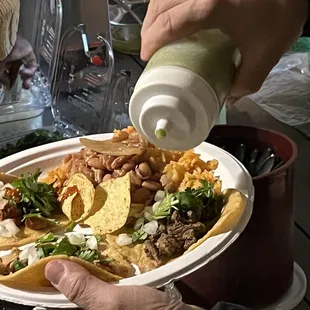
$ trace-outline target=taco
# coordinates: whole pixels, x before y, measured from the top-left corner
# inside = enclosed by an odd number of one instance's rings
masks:
[[[35,244],[27,246],[22,250],[15,248],[8,254],[0,258],[0,283],[6,286],[16,289],[36,291],[51,291],[55,290],[44,275],[45,266],[51,261],[57,259],[68,260],[77,263],[85,268],[95,277],[106,282],[116,282],[125,277],[134,275],[134,271],[133,267],[115,252],[111,250],[100,252],[100,241],[94,236],[85,236],[81,234],[73,233],[68,234],[64,237],[58,238],[51,233],[37,240]]]
[[[195,189],[187,188],[183,191],[170,194],[166,193],[161,201],[156,202],[152,208],[148,209],[145,213],[145,217],[138,219],[133,228],[127,227],[113,234],[106,235],[106,238],[112,248],[113,248],[131,262],[135,264],[140,268],[141,272],[145,272],[154,269],[171,261],[191,251],[200,245],[209,238],[232,230],[238,222],[244,210],[246,203],[246,198],[240,191],[233,189],[226,190],[219,194],[215,194],[213,185],[204,180],[200,180],[201,186]]]
[[[48,231],[57,231],[61,232],[68,223],[66,216],[62,214],[57,201],[57,194],[52,186],[38,180],[41,173],[38,169],[34,174],[30,174],[19,178],[11,175],[0,174],[0,182],[2,182],[0,186],[0,250],[5,250],[20,246],[32,242],[41,236],[45,235]]]
[[[85,175],[81,173],[77,173],[67,180],[66,185],[62,190],[59,199],[62,203],[62,212],[72,221],[77,223],[82,221],[90,215],[93,209],[95,194],[95,189],[92,183]]]

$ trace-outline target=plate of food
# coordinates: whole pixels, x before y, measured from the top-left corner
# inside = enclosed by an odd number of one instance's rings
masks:
[[[179,279],[201,267],[217,257],[235,241],[245,228],[252,214],[254,191],[250,175],[239,161],[223,150],[205,142],[194,150],[179,152],[162,150],[149,143],[134,130],[133,126],[110,134],[102,134],[56,142],[12,155],[0,161],[0,299],[16,303],[53,308],[73,308],[72,304],[61,294],[54,289],[44,276],[44,269],[47,263],[54,259],[64,259],[76,262],[88,269],[91,274],[104,281],[121,285],[145,285],[157,288]]]

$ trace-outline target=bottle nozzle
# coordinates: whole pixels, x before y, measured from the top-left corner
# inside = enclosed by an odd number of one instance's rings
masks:
[[[157,123],[156,125],[155,134],[158,139],[161,140],[165,138],[167,134],[168,121],[165,119],[160,119]]]

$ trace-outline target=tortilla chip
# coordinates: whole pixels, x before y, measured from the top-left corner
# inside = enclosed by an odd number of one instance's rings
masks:
[[[229,232],[235,227],[244,211],[246,204],[247,198],[239,191],[235,189],[228,189],[223,192],[225,198],[224,199],[225,204],[222,210],[221,216],[219,219],[208,233],[189,248],[183,255],[193,250],[200,245],[209,238],[220,234]]]
[[[16,289],[30,291],[44,292],[45,291],[57,291],[45,277],[45,268],[48,263],[53,260],[59,260],[59,259],[71,261],[80,265],[87,269],[90,273],[92,275],[103,281],[108,282],[116,282],[122,279],[122,278],[113,274],[86,261],[79,258],[73,257],[69,257],[65,255],[57,255],[44,258],[33,264],[25,268],[20,270],[13,274],[6,276],[0,276],[0,284]]]
[[[141,273],[147,272],[157,268],[158,267],[159,267],[157,262],[149,257],[147,255],[145,251],[145,245],[140,243],[133,244],[125,246],[119,246],[116,242],[116,235],[106,235],[106,238],[112,248],[116,250],[118,252],[129,261],[139,267]]]
[[[95,234],[103,235],[104,234],[111,233],[123,227],[126,223],[129,214],[131,201],[130,188],[130,178],[128,173],[124,177],[108,180],[98,185],[95,192],[95,200],[93,208],[96,212],[83,222],[90,226]]]
[[[65,228],[68,226],[69,222],[67,218],[63,215],[58,215],[54,217],[56,221],[59,221],[59,225],[52,226],[48,228],[40,230],[33,230],[23,225],[20,228],[20,230],[18,234],[14,237],[8,238],[0,237],[0,250],[9,250],[13,248],[14,247],[19,247],[33,242],[46,234],[51,231],[59,233],[64,233]]]
[[[76,222],[80,222],[86,218],[91,214],[95,196],[95,191],[94,187],[92,183],[85,175],[81,173],[77,173],[72,176],[68,181],[66,185],[63,189],[61,195],[66,195],[66,191],[70,190],[70,188],[75,187],[77,188],[78,192],[73,194],[69,196],[63,201],[62,206],[62,210],[65,215],[72,221]]]

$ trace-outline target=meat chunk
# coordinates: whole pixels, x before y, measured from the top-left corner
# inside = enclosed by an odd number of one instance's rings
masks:
[[[164,255],[168,257],[170,257],[174,254],[182,249],[182,240],[178,240],[174,237],[173,236],[162,233],[159,239],[157,240],[156,245],[160,255]]]
[[[36,230],[41,230],[49,227],[50,226],[50,222],[47,220],[43,218],[35,217],[30,217],[32,218],[27,218],[25,221],[25,226],[29,228],[29,229]]]
[[[13,219],[14,221],[17,226],[20,225],[21,221],[21,217],[22,213],[20,209],[18,208],[14,202],[7,200],[1,200],[0,205],[0,221],[2,221],[6,219]]]
[[[185,219],[181,217],[178,211],[175,211],[172,215],[170,221],[165,230],[163,229],[157,234],[150,237],[150,240],[146,241],[147,254],[153,257],[157,261],[162,260],[163,257],[172,257],[176,255],[176,254],[180,254],[189,249],[191,245],[195,244],[199,238],[203,237],[207,231],[206,227],[202,222],[189,223],[188,218],[189,214],[188,213]]]

